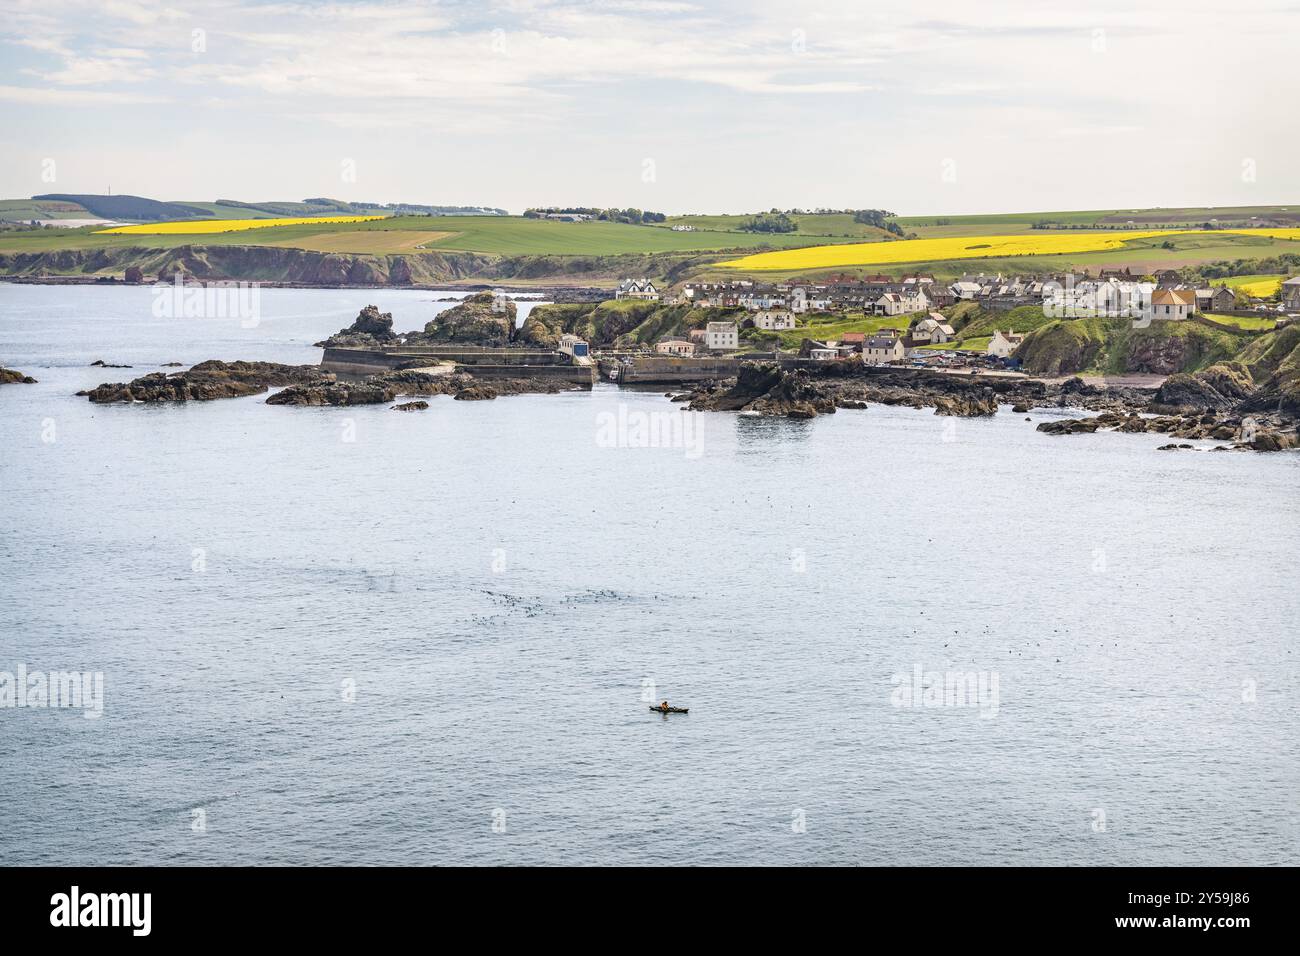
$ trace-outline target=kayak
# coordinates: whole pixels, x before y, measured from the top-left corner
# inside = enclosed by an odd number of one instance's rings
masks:
[[[654,712],[666,714],[669,713],[678,713],[685,714],[689,712],[689,708],[668,707],[666,709],[662,707],[653,705],[648,708]]]

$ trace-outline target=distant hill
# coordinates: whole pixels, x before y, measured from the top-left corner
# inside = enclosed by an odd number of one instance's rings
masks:
[[[505,216],[509,215],[507,210],[495,207],[456,205],[432,205],[401,203],[386,203],[353,202],[347,205],[356,210],[361,214],[376,211],[399,215],[460,216],[480,216],[484,215]],[[338,200],[308,199],[304,202],[311,204],[322,203],[340,204]]]
[[[52,194],[31,197],[35,200],[61,201],[79,204],[98,218],[113,220],[158,221],[212,216],[211,211],[197,207],[159,201],[131,195]]]

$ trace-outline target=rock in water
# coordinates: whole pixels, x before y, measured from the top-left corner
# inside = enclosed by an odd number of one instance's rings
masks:
[[[425,410],[429,408],[429,403],[422,400],[418,400],[399,404],[392,406],[392,410],[396,410],[406,412],[411,412],[421,410]]]
[[[693,395],[690,407],[695,410],[752,411],[764,415],[810,418],[820,413],[831,413],[835,411],[835,400],[819,391],[808,379],[804,371],[785,371],[778,364],[770,362],[747,362],[741,366],[734,385],[724,390],[703,389]]]
[[[1250,374],[1246,367],[1230,363],[1219,363],[1196,373],[1180,373],[1169,376],[1157,391],[1152,402],[1155,406],[1170,409],[1229,409],[1250,396],[1256,390]]]
[[[1054,421],[1042,422],[1036,426],[1036,430],[1047,434],[1060,435],[1094,433],[1103,424],[1099,418],[1089,419],[1066,419]]]
[[[978,395],[940,396],[935,401],[935,414],[963,417],[973,417],[990,416],[996,414],[998,407],[996,396],[991,390],[986,390]]]
[[[333,381],[334,375],[322,372],[317,366],[294,366],[264,362],[226,362],[211,360],[194,366],[186,371],[174,373],[152,373],[125,383],[102,384],[86,393],[92,403],[113,403],[187,401],[204,401],[250,395],[266,391],[268,387],[290,385],[306,382]]]
[[[351,325],[321,342],[316,343],[316,347],[374,347],[397,343],[400,337],[393,331],[393,319],[391,313],[380,313],[375,305],[366,305]]]
[[[0,367],[0,384],[36,384],[37,380],[20,372]]]
[[[481,384],[476,384],[465,388],[455,393],[454,400],[465,401],[491,400],[498,397],[498,392],[490,386]]]
[[[490,347],[508,346],[515,334],[516,306],[512,301],[489,292],[482,292],[468,298],[459,304],[436,315],[425,327],[423,333],[412,333],[407,336],[407,344],[442,344],[449,343]]]
[[[290,386],[268,398],[265,404],[274,405],[321,406],[351,406],[386,403],[392,401],[398,393],[398,388],[369,380],[361,383],[339,382],[320,382]]]

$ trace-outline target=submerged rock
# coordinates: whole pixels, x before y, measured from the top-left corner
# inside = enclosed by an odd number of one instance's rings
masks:
[[[418,400],[399,404],[392,406],[392,410],[396,410],[406,412],[425,410],[429,408],[429,403],[422,400]]]
[[[333,381],[334,375],[322,372],[317,366],[292,366],[275,363],[238,361],[229,363],[212,360],[197,364],[187,371],[172,373],[155,372],[135,379],[128,383],[105,383],[86,393],[92,403],[115,403],[185,401],[205,401],[263,393],[267,388],[306,382]]]

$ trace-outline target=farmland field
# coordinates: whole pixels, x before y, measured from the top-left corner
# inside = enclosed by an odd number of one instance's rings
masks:
[[[1069,228],[1115,226],[1146,227],[1152,229],[1196,226],[1213,221],[1237,225],[1248,225],[1257,219],[1275,222],[1300,224],[1300,205],[1293,206],[1203,207],[1004,213],[943,216],[945,215],[900,217],[896,220],[905,230],[922,238],[1037,232],[1034,224],[1044,224],[1049,228]]]
[[[842,213],[814,214],[807,213],[795,213],[788,216],[798,227],[796,233],[770,234],[742,232],[741,226],[751,215],[697,215],[671,216],[663,223],[655,224],[656,228],[670,228],[674,225],[690,225],[697,231],[738,233],[745,236],[778,235],[793,237],[822,237],[863,241],[884,241],[897,238],[886,230],[854,221],[852,214]]]
[[[1287,276],[1279,274],[1269,275],[1244,275],[1228,277],[1214,280],[1213,285],[1225,285],[1231,289],[1238,290],[1248,295],[1263,298],[1271,296],[1279,290],[1280,284]]]
[[[0,219],[12,221],[71,219],[93,219],[97,218],[78,203],[67,201],[22,199],[0,200]]]
[[[1300,238],[1300,228],[1197,231],[1176,230],[1105,232],[1066,231],[1060,232],[1037,231],[1029,234],[972,236],[968,237],[906,240],[890,243],[856,243],[813,247],[752,255],[722,263],[726,267],[741,271],[770,272],[792,272],[809,269],[935,262],[974,259],[1073,255],[1072,262],[1084,261],[1087,255],[1142,248],[1144,240],[1147,248],[1186,237],[1212,245],[1232,244],[1242,239],[1271,248],[1279,239],[1288,246]],[[1154,250],[1153,259],[1161,258],[1171,251],[1161,247]],[[1280,251],[1300,251],[1298,247]]]
[[[502,255],[576,255],[590,256],[676,252],[778,249],[831,241],[826,238],[719,232],[676,232],[666,229],[607,222],[573,223],[499,216],[406,216],[333,224],[329,218],[305,218],[292,225],[275,225],[266,220],[243,220],[237,231],[206,234],[152,234],[160,227],[150,224],[140,228],[144,235],[124,232],[98,232],[88,229],[0,233],[0,253],[124,247],[170,248],[180,245],[267,245],[313,248],[312,242],[341,249],[356,238],[356,252],[373,247],[403,245],[403,236],[378,237],[372,233],[418,232],[426,235],[420,241],[429,251],[460,251]],[[195,226],[212,227],[212,221],[198,221]],[[431,232],[444,234],[440,239],[426,239]]]
[[[373,254],[377,255],[417,253],[427,251],[431,244],[453,237],[456,233],[445,231],[381,230],[364,230],[366,231],[328,232],[303,238],[279,240],[261,244],[327,253]]]
[[[1227,327],[1234,327],[1245,330],[1256,331],[1266,331],[1275,328],[1277,320],[1276,316],[1265,315],[1260,317],[1225,315],[1207,313],[1202,316],[1213,323]]]
[[[334,216],[330,217],[306,217],[254,219],[250,218],[209,220],[186,220],[128,225],[98,230],[99,235],[202,235],[309,224],[351,224],[383,218],[378,216]]]

